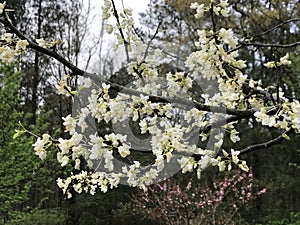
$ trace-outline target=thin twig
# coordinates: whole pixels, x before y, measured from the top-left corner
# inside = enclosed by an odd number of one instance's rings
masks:
[[[253,42],[255,43],[247,42],[241,42],[239,43],[243,46],[249,46],[269,48],[269,47],[274,48],[274,47],[277,48],[289,48],[294,47],[300,45],[300,42],[296,42],[288,44],[277,44],[265,43]]]
[[[214,35],[215,43],[218,44],[219,44],[219,41],[216,34],[217,30],[215,19],[214,14],[213,7],[214,7],[213,3],[211,3],[210,12],[212,23]]]
[[[246,46],[252,46],[258,48],[290,48],[295,47],[300,45],[300,42],[296,42],[288,44],[274,44],[268,43],[250,42],[243,42],[239,41],[240,45],[239,44],[236,48],[230,49],[232,50],[227,51],[228,54],[232,52],[234,52]]]
[[[125,38],[123,31],[121,27],[121,25],[119,17],[118,12],[115,5],[114,0],[111,0],[113,8],[115,18],[116,18],[118,26],[118,29],[120,33],[121,37],[122,38],[125,49],[126,56],[128,64],[130,62],[129,53],[128,47],[129,43],[128,42]]]
[[[4,18],[1,18],[0,21],[2,23],[7,27],[22,40],[27,40],[29,44],[28,47],[37,51],[38,52],[42,53],[51,57],[55,59],[70,69],[74,74],[79,75],[83,75],[85,72],[74,65],[68,61],[54,50],[45,48],[40,46],[35,42],[28,38],[15,27],[10,21],[7,15],[5,13]]]
[[[282,135],[284,134],[288,135],[292,133],[293,129],[288,130],[290,131],[285,132],[277,137],[271,140],[267,141],[263,143],[253,145],[249,145],[249,146],[241,150],[240,151],[240,155],[246,154],[263,148],[267,148],[272,146],[276,144],[278,144],[285,140],[285,137]]]
[[[262,33],[257,34],[252,36],[252,38],[258,37],[266,34],[273,31],[274,30],[288,23],[300,21],[300,18],[295,18],[293,19],[287,20],[267,30],[262,32]]]
[[[149,49],[151,43],[154,39],[158,33],[160,27],[162,23],[161,21],[160,21],[157,27],[155,32],[152,37],[149,41],[147,45],[147,47],[145,51],[144,55],[143,59],[144,58],[145,61],[147,56],[148,55]]]

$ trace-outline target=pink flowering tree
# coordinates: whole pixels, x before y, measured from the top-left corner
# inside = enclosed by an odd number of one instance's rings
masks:
[[[191,178],[187,185],[183,185],[170,179],[149,187],[147,192],[140,191],[138,195],[133,195],[133,202],[143,211],[151,217],[165,224],[176,225],[189,224],[236,224],[240,222],[239,209],[249,202],[254,200],[261,195],[266,192],[266,188],[260,189],[254,182],[252,171],[250,169],[249,173],[235,171],[222,179],[215,179],[210,183],[196,183]]]
[[[73,172],[57,180],[58,185],[68,197],[72,197],[73,190],[78,193],[86,192],[92,194],[99,190],[103,192],[122,184],[145,189],[150,185],[163,180],[179,172],[194,172],[199,176],[209,166],[217,166],[221,172],[236,167],[244,171],[249,171],[246,161],[240,157],[250,152],[272,146],[290,138],[290,133],[300,133],[300,101],[293,97],[287,97],[282,84],[271,87],[260,80],[255,80],[247,74],[247,66],[252,63],[244,60],[240,55],[240,50],[249,51],[253,48],[296,48],[300,42],[290,43],[285,45],[273,43],[263,43],[256,41],[255,37],[245,37],[240,34],[235,34],[232,29],[217,26],[216,19],[223,20],[230,18],[230,6],[227,0],[210,0],[206,4],[192,3],[190,7],[195,13],[195,18],[200,20],[203,16],[211,18],[210,26],[194,31],[199,40],[195,42],[195,49],[185,59],[185,65],[178,71],[161,74],[158,67],[167,59],[163,50],[152,46],[159,28],[149,40],[144,40],[135,32],[131,9],[125,8],[117,9],[114,0],[104,0],[102,18],[106,21],[105,31],[116,36],[115,49],[123,50],[125,58],[124,64],[131,81],[128,85],[124,86],[103,78],[100,74],[89,73],[80,68],[60,54],[59,45],[65,40],[58,40],[54,37],[47,37],[35,40],[18,30],[9,17],[5,2],[0,3],[0,21],[4,27],[0,36],[0,61],[8,64],[26,55],[27,48],[36,51],[58,61],[70,71],[55,86],[59,94],[73,98],[73,114],[63,116],[65,131],[69,137],[55,139],[49,134],[33,134],[26,128],[17,129],[15,137],[25,133],[35,135],[37,139],[33,149],[38,157],[45,159],[52,146],[56,147],[56,158],[62,167],[70,166],[74,168]],[[259,125],[278,130],[279,135],[263,142],[237,147],[236,143],[240,141],[243,131],[238,129],[237,123],[245,120],[250,126]],[[274,75],[281,73],[281,68],[289,67],[292,62],[288,53],[259,63],[272,70]],[[219,208],[218,198],[223,198],[222,189],[217,189],[220,193],[216,199],[209,197],[212,204],[208,206],[204,198],[197,201],[198,205],[204,204],[214,216],[214,207]],[[275,25],[256,37],[282,26],[300,20],[292,19]],[[225,137],[232,147],[224,145]],[[239,207],[237,203],[231,210]],[[221,185],[227,186],[228,180]]]

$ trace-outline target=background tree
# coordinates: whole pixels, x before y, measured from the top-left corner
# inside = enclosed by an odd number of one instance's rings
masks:
[[[53,180],[58,175],[54,168],[53,159],[50,167],[50,160],[43,162],[38,159],[32,150],[33,138],[24,136],[15,140],[15,130],[18,129],[18,125],[27,114],[19,111],[19,106],[20,102],[18,95],[22,73],[12,67],[1,65],[0,90],[1,107],[0,120],[0,127],[2,131],[0,137],[0,154],[1,158],[0,169],[0,199],[2,203],[0,207],[0,211],[1,217],[0,224],[32,224],[31,219],[24,217],[30,212],[38,213],[43,208],[51,209],[60,219],[57,218],[57,224],[62,222],[65,218],[64,214],[58,211],[57,207],[61,206],[61,197]],[[46,128],[45,120],[39,115],[37,126],[33,131],[39,132]],[[45,222],[46,220],[39,218]]]
[[[3,79],[11,81],[2,91],[4,102],[11,101],[14,96],[13,102],[3,106],[10,106],[9,110],[14,111],[10,125],[6,127],[5,115],[8,115],[8,109],[3,108],[1,122],[5,128],[3,135],[8,138],[1,140],[1,145],[5,146],[5,140],[9,141],[9,145],[1,150],[3,162],[1,171],[7,175],[3,177],[3,197],[12,198],[11,202],[3,205],[7,209],[2,213],[7,214],[6,222],[13,224],[32,224],[33,219],[37,220],[44,224],[62,224],[74,209],[70,205],[76,205],[76,202],[64,202],[55,182],[59,174],[57,164],[50,160],[43,163],[39,162],[32,151],[33,138],[13,141],[12,136],[18,125],[18,120],[22,121],[23,125],[34,132],[46,131],[54,135],[65,134],[57,129],[63,129],[63,116],[71,112],[71,99],[57,94],[53,84],[61,79],[69,71],[63,66],[37,52],[30,51],[22,59],[22,63],[14,66],[22,71],[22,75],[15,75],[9,78],[9,72],[15,69],[7,70]],[[82,51],[87,30],[85,25],[90,20],[89,15],[90,8],[83,8],[82,1],[41,1],[7,1],[7,8],[14,9],[8,12],[12,20],[20,30],[33,39],[45,39],[51,41],[56,41],[56,50],[77,64],[79,55],[84,54],[86,58],[93,53],[89,50],[94,43],[90,42],[85,51]],[[4,93],[9,90],[13,94],[5,101]],[[17,191],[23,194],[17,197],[14,185],[19,186]],[[88,57],[86,62],[81,64],[87,67],[89,63]],[[20,159],[23,163],[16,164],[15,159]],[[47,210],[52,213],[54,217],[48,216]],[[15,180],[9,181],[8,176],[12,176]],[[55,149],[52,155],[55,159]],[[10,195],[6,190],[11,190]],[[18,143],[21,146],[15,147]],[[64,43],[59,43],[63,39]],[[26,172],[22,173],[23,168]],[[17,184],[19,182],[25,184]]]
[[[86,59],[81,66],[87,67],[89,63],[89,58],[93,53],[95,43],[91,42],[87,45],[84,41],[88,32],[85,24],[89,23],[91,19],[89,14],[91,10],[90,5],[83,7],[83,2],[79,0],[73,1],[57,1],[39,0],[37,1],[26,0],[22,1],[9,1],[7,7],[14,9],[9,14],[19,29],[34,40],[39,39],[53,42],[55,50],[69,60],[78,65],[78,58],[82,57]],[[39,110],[42,105],[46,111],[52,111],[53,115],[59,115],[50,122],[54,132],[56,128],[62,128],[62,116],[71,112],[71,104],[70,99],[57,95],[52,83],[58,83],[61,78],[70,71],[65,67],[50,58],[46,57],[38,52],[32,51],[27,53],[26,57],[22,59],[22,71],[27,75],[22,78],[21,87],[21,100],[25,102],[23,111],[31,113],[32,117],[30,120],[31,125],[35,123],[35,115]]]

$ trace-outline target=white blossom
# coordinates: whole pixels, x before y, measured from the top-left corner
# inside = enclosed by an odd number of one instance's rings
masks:
[[[19,50],[24,51],[26,50],[26,48],[29,44],[27,40],[18,40],[16,46],[16,50],[19,51]]]
[[[0,59],[3,63],[8,64],[12,63],[13,61],[14,63],[16,52],[15,50],[10,48],[11,47],[6,46],[1,52],[0,55]]]
[[[44,48],[47,47],[46,41],[42,38],[38,39],[36,39],[36,41],[38,45],[39,46]]]
[[[0,3],[0,14],[2,14],[6,5],[6,1],[2,2],[4,3]]]
[[[236,151],[233,149],[231,149],[231,153],[232,161],[234,164],[238,164],[239,161],[238,156],[240,153],[240,151]]]
[[[62,118],[64,121],[64,123],[63,124],[65,128],[65,132],[70,132],[68,133],[73,134],[75,133],[76,121],[70,114],[66,117],[62,117]]]
[[[127,157],[130,153],[130,145],[124,144],[123,145],[118,147],[118,151],[119,153],[123,158]]]

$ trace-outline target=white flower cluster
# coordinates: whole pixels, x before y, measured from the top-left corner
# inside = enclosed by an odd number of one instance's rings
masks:
[[[290,65],[292,63],[289,59],[289,55],[288,52],[285,56],[281,57],[280,58],[279,62],[273,61],[268,62],[264,64],[265,67],[270,68],[274,68],[284,65]]]
[[[3,14],[4,9],[6,5],[6,1],[2,2],[4,3],[0,3],[0,14]]]
[[[204,4],[200,4],[197,2],[191,4],[191,9],[196,9],[196,11],[195,18],[199,19],[203,17],[205,13],[206,12],[210,10],[210,7],[212,7],[213,11],[216,15],[220,15],[220,14],[224,17],[228,17],[228,12],[227,8],[229,4],[228,5],[228,0],[220,0],[218,4],[217,5],[215,0],[211,0],[211,6],[209,7]]]
[[[233,149],[229,150],[232,152],[230,154],[223,149],[222,148],[222,152],[223,156],[218,156],[217,158],[213,157],[206,157],[210,160],[210,164],[213,166],[218,166],[220,172],[222,172],[226,170],[226,167],[229,172],[232,168],[232,163],[236,165],[242,170],[248,172],[249,170],[248,165],[247,167],[246,161],[242,160],[239,159],[238,156],[240,153],[240,151],[236,151]]]
[[[107,192],[109,185],[111,188],[119,186],[118,185],[120,179],[118,174],[114,174],[108,175],[104,173],[100,172],[93,172],[93,173],[85,171],[81,171],[80,173],[75,175],[73,174],[69,177],[65,179],[59,178],[57,179],[57,183],[59,187],[63,190],[63,193],[67,195],[67,199],[72,197],[72,195],[69,191],[71,187],[78,193],[83,193],[81,192],[89,193],[93,196],[96,192],[96,188],[97,190],[99,188],[103,193]]]
[[[126,173],[128,177],[127,181],[130,186],[135,187],[139,187],[145,190],[147,186],[151,185],[158,175],[158,171],[153,168],[143,173],[142,171],[140,162],[136,161],[134,161],[132,165],[128,166],[124,166],[122,169],[122,171],[125,175]]]
[[[285,101],[280,105],[279,109],[278,109],[274,107],[261,107],[259,111],[255,112],[254,115],[255,116],[257,121],[261,123],[262,125],[272,127],[279,128],[283,130],[288,131],[292,129],[299,133],[300,131],[300,105],[299,101],[288,102],[288,100],[282,96],[281,95],[281,100]],[[288,139],[287,135],[285,137]]]
[[[115,46],[114,49],[118,49],[118,47],[123,45],[125,41],[129,44],[131,42],[132,38],[131,30],[134,23],[134,21],[132,17],[132,10],[129,8],[127,8],[121,11],[122,10],[115,11],[112,4],[109,0],[105,0],[103,5],[102,8],[102,18],[107,21],[105,28],[106,32],[109,34],[113,33],[116,30],[122,30],[122,34],[119,32],[115,32],[115,36],[117,37],[118,42]],[[112,15],[118,18],[118,19],[115,24],[109,23],[109,20]],[[118,13],[117,17],[115,14],[115,13]],[[127,46],[130,48],[130,45]]]
[[[246,108],[246,107],[243,102],[244,96],[243,89],[243,85],[245,85],[246,81],[247,75],[243,75],[240,71],[236,70],[235,73],[235,77],[231,79],[221,79],[223,78],[218,79],[219,87],[219,93],[216,94],[209,99],[208,104],[217,106],[218,105],[223,105],[227,107],[225,108],[232,108],[241,109]]]
[[[8,33],[4,30],[2,30],[2,33],[0,37],[0,59],[2,63],[9,64],[14,62],[16,58],[16,56],[21,55],[26,49],[26,48],[29,44],[27,40],[21,40],[17,38],[14,38],[14,36],[12,33]],[[0,11],[1,9],[1,4],[0,6]]]
[[[191,172],[192,172],[195,170],[197,174],[197,176],[200,180],[202,170],[203,170],[209,166],[210,165],[216,166],[217,165],[215,162],[216,151],[214,150],[204,150],[200,148],[196,148],[194,145],[194,154],[197,154],[201,156],[201,160],[195,160],[195,158],[193,157],[181,157],[178,161],[178,162],[181,166],[182,170],[182,173]]]
[[[204,30],[198,31],[199,40],[196,44],[199,50],[191,54],[186,61],[186,66],[194,72],[192,74],[195,80],[202,76],[206,79],[217,79],[223,76],[228,77],[230,76],[224,68],[224,63],[229,65],[238,70],[246,67],[245,61],[241,60],[236,60],[239,55],[237,51],[234,51],[228,54],[224,49],[224,45],[228,45],[232,48],[235,48],[237,45],[237,40],[234,36],[232,30],[227,30],[223,28],[218,33],[214,33],[212,30],[208,31]]]
[[[60,80],[59,85],[56,85],[57,93],[60,95],[64,95],[68,97],[75,95],[78,92],[74,90],[73,90],[69,83],[70,77],[70,75],[67,75],[65,76]]]
[[[227,45],[232,48],[236,47],[238,43],[231,29],[227,30],[222,27],[219,32],[215,33],[212,31],[208,31],[203,30],[198,32],[199,40],[196,44],[199,48],[199,50],[191,54],[186,61],[186,66],[193,71],[192,76],[194,80],[204,79],[211,80],[216,80],[219,84],[219,92],[212,96],[203,96],[206,100],[206,104],[213,106],[223,105],[229,108],[243,108],[242,101],[244,97],[242,87],[247,81],[247,76],[240,71],[246,67],[245,61],[237,59],[239,55],[237,51],[234,51],[228,54],[224,49],[224,45]],[[224,66],[226,64],[231,71],[226,70]]]
[[[38,38],[40,39],[36,39],[36,43],[37,43],[39,47],[46,48],[52,48],[56,46],[56,45],[60,45],[61,44],[61,40],[60,39],[56,39],[51,41],[46,40],[43,38]]]
[[[299,134],[300,130],[300,103],[297,101],[291,104],[292,113],[290,113],[291,117],[292,124],[292,128],[294,128]]]
[[[172,127],[169,125],[165,124],[165,128],[163,131],[165,132],[158,132],[152,136],[151,144],[153,153],[156,157],[155,164],[153,164],[157,167],[158,171],[162,171],[164,167],[166,162],[169,163],[173,156],[172,153],[175,152],[189,152],[187,149],[188,146],[186,142],[185,144],[183,138],[184,133],[184,129],[182,129],[178,126]],[[165,163],[165,159],[166,157],[166,161]]]
[[[43,134],[42,136],[42,140],[41,138],[38,138],[36,142],[33,145],[36,156],[37,154],[41,160],[43,160],[45,159],[47,155],[46,150],[52,143],[52,139],[49,134]]]
[[[183,90],[186,92],[192,88],[192,79],[189,77],[183,72],[178,72],[174,74],[170,73],[169,72],[166,76],[166,78],[168,82],[168,89],[170,90],[169,92],[171,96],[176,96],[179,92],[180,94]]]
[[[157,71],[150,66],[150,63],[140,62],[137,61],[129,63],[128,68],[128,70],[129,74],[133,75],[135,78],[139,79],[143,78],[144,79],[156,77],[158,75]]]
[[[104,19],[108,19],[111,15],[112,11],[111,9],[111,5],[112,5],[110,1],[106,0],[105,0],[103,5],[102,8],[102,18]]]

